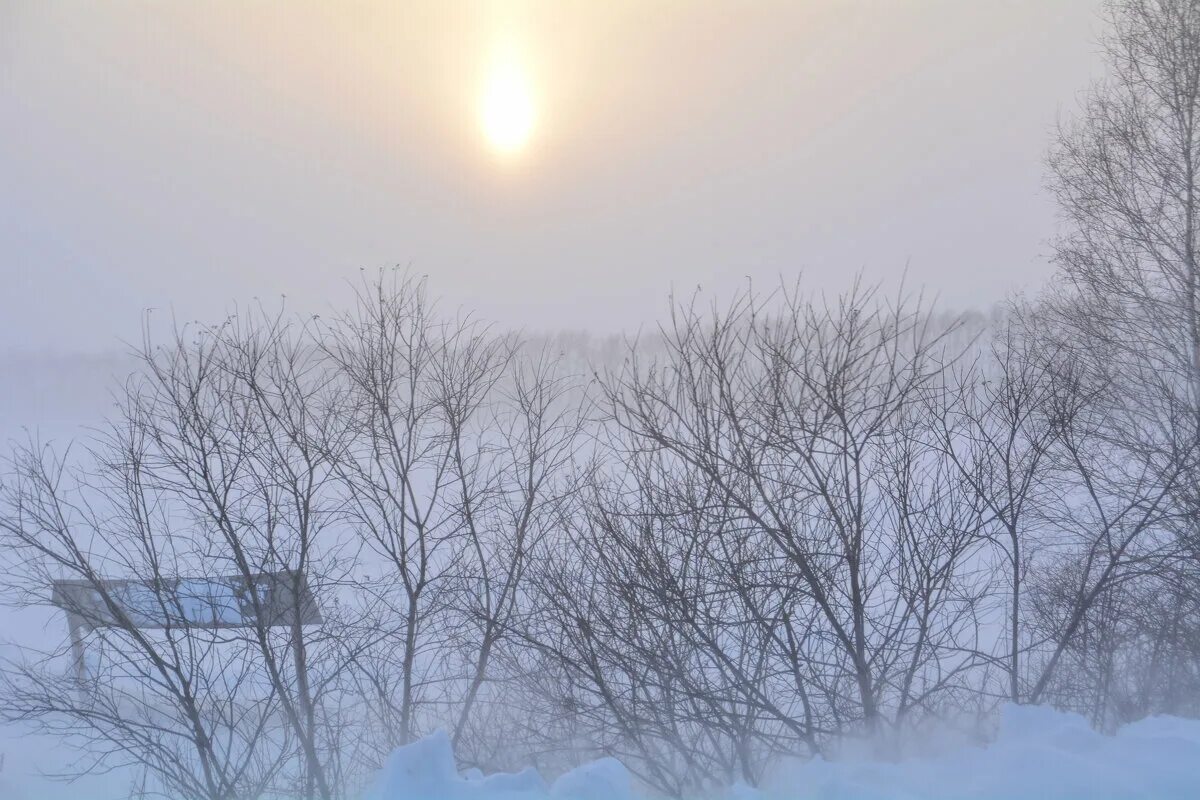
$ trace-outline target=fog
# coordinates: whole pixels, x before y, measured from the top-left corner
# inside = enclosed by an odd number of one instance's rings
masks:
[[[738,4],[663,2],[550,3],[49,3],[6,0],[0,11],[0,352],[110,351],[139,336],[142,311],[213,320],[235,303],[287,293],[290,306],[319,312],[343,297],[359,270],[401,264],[428,275],[446,301],[511,327],[628,330],[660,317],[671,287],[726,292],[750,279],[762,284],[803,273],[809,285],[838,290],[860,269],[869,279],[930,285],[952,307],[987,307],[1014,290],[1036,290],[1051,272],[1045,257],[1055,215],[1042,187],[1044,147],[1060,113],[1097,73],[1097,0],[974,2],[955,0],[847,0]],[[473,108],[488,50],[499,39],[516,43],[529,65],[539,119],[527,151],[502,164],[483,146]]]
[[[192,800],[410,800],[415,797],[640,798],[1193,797],[1200,782],[1200,34],[1200,0],[1103,0],[894,0],[758,2],[43,2],[0,0],[0,797],[168,797]],[[45,772],[85,782],[52,786]]]

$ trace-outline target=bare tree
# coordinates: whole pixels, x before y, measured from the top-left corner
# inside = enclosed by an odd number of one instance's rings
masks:
[[[971,485],[945,455],[927,410],[931,395],[945,390],[948,328],[935,326],[922,310],[882,305],[866,290],[825,305],[785,291],[776,299],[744,295],[726,311],[708,316],[689,306],[676,306],[671,327],[663,331],[662,357],[645,362],[633,345],[623,368],[603,380],[609,424],[602,459],[582,506],[564,521],[569,546],[537,576],[542,615],[532,639],[560,675],[558,703],[581,721],[596,750],[622,756],[645,780],[676,795],[738,779],[754,782],[773,753],[820,750],[837,736],[909,723],[967,696],[969,674],[980,662],[977,618],[988,576],[975,565],[983,545],[984,510]]]
[[[22,580],[47,585],[50,577],[82,580],[103,602],[115,623],[90,627],[89,650],[99,653],[101,667],[88,682],[108,688],[103,711],[105,728],[95,725],[99,700],[68,708],[41,707],[41,717],[90,722],[93,743],[123,753],[131,762],[150,764],[167,789],[176,790],[182,778],[168,775],[148,742],[121,738],[170,717],[156,695],[167,691],[195,744],[207,797],[281,790],[308,797],[333,798],[352,788],[359,766],[353,762],[358,700],[348,694],[347,670],[370,638],[362,608],[344,597],[355,558],[355,541],[339,535],[334,525],[342,511],[330,455],[339,452],[341,394],[323,371],[303,330],[283,316],[252,310],[215,327],[180,330],[168,346],[145,345],[141,370],[118,401],[118,421],[73,470],[29,449],[21,456],[2,522],[17,554],[29,554]],[[247,589],[238,595],[240,625],[219,625],[214,633],[175,611],[201,602],[188,593],[198,582],[224,581]],[[170,623],[154,635],[140,630],[106,580],[133,579]],[[311,626],[297,607],[290,624],[280,626],[272,593],[323,607],[325,623]],[[44,702],[51,684],[25,670],[25,688],[41,686]],[[40,707],[27,690],[19,706],[32,716]]]
[[[949,376],[946,390],[933,393],[930,413],[939,430],[942,448],[984,513],[984,530],[1001,556],[1003,579],[1008,589],[1005,631],[1008,643],[1004,653],[1007,699],[1018,703],[1024,699],[1022,654],[1028,639],[1022,613],[1025,582],[1040,537],[1043,506],[1050,494],[1046,485],[1049,474],[1047,454],[1055,442],[1056,431],[1050,411],[1054,375],[1038,343],[1023,335],[1017,323],[1021,309],[1015,309],[1018,316],[1010,317],[994,334],[990,350],[963,364]]]
[[[1200,413],[1200,275],[1197,271],[1197,157],[1200,153],[1196,114],[1200,107],[1200,6],[1190,0],[1120,0],[1109,5],[1113,26],[1106,43],[1112,75],[1089,94],[1077,120],[1061,131],[1051,158],[1051,184],[1066,224],[1054,250],[1062,272],[1060,285],[1039,310],[1037,334],[1059,365],[1053,415],[1060,434],[1054,457],[1063,512],[1051,521],[1058,534],[1075,543],[1044,579],[1043,612],[1050,615],[1053,646],[1028,699],[1045,699],[1065,653],[1077,645],[1068,640],[1101,622],[1088,616],[1126,605],[1114,592],[1138,592],[1171,576],[1193,573],[1183,563],[1196,536],[1194,494]],[[1086,709],[1107,725],[1107,700]],[[1110,645],[1122,637],[1106,636]]]
[[[561,497],[570,492],[571,463],[583,417],[574,383],[545,352],[522,353],[514,336],[495,336],[487,327],[467,319],[441,318],[432,307],[423,283],[397,271],[364,284],[355,311],[323,331],[322,352],[348,393],[342,421],[346,446],[338,453],[336,468],[352,524],[378,559],[376,588],[394,610],[386,624],[391,645],[372,660],[372,681],[396,743],[405,743],[436,725],[448,727],[465,760],[484,759],[496,740],[478,731],[467,741],[495,662],[522,600],[522,579]]]
[[[85,756],[75,767],[81,772],[127,765],[140,769],[148,779],[142,790],[167,796],[216,799],[262,794],[274,786],[293,750],[289,735],[278,724],[278,697],[257,681],[257,655],[220,631],[197,628],[190,612],[197,602],[175,578],[197,568],[190,538],[173,532],[161,490],[146,479],[137,466],[147,455],[146,444],[137,428],[114,428],[111,437],[88,453],[92,467],[71,469],[47,449],[32,446],[17,452],[9,475],[0,522],[6,553],[12,560],[8,583],[27,604],[45,604],[55,581],[70,581],[93,602],[95,611],[82,607],[71,610],[73,647],[27,648],[21,662],[7,665],[3,704],[6,718],[27,720],[76,742]],[[133,575],[142,589],[136,599],[110,578]],[[160,624],[148,631],[137,611]]]

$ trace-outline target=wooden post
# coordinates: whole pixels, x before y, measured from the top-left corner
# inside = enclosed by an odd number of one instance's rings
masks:
[[[81,630],[82,626],[77,614],[73,612],[68,612],[73,663],[77,687],[81,699],[86,699],[88,692],[88,678]]]
[[[311,739],[315,735],[313,729],[314,717],[309,695],[310,689],[308,681],[306,655],[304,646],[299,591],[293,591],[293,600],[295,606],[292,612],[292,641],[294,662],[297,678],[297,686],[301,713],[304,717],[304,723],[308,729],[306,735]],[[313,800],[315,788],[312,763],[305,763],[305,800]],[[315,753],[306,752],[306,762],[315,757]]]

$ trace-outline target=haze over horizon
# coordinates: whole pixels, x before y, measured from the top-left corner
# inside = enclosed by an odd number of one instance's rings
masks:
[[[596,800],[904,800],[1101,797],[1138,800],[1200,796],[1200,0],[0,0],[0,800]]]
[[[1056,220],[1043,186],[1043,156],[1056,120],[1098,74],[1098,0],[981,4],[940,0],[759,3],[732,13],[718,4],[646,3],[355,3],[51,4],[16,1],[0,6],[0,168],[7,190],[0,194],[0,353],[108,351],[137,336],[146,307],[187,319],[214,320],[236,304],[286,294],[291,308],[320,313],[345,296],[359,272],[399,264],[429,276],[433,293],[507,327],[616,331],[654,322],[671,288],[726,293],[747,280],[769,283],[803,273],[809,284],[837,292],[860,269],[868,281],[894,282],[901,272],[952,308],[988,307],[1015,290],[1036,290],[1052,270],[1044,254]],[[499,47],[512,49],[528,87],[485,77]],[[479,123],[481,91],[517,110]]]

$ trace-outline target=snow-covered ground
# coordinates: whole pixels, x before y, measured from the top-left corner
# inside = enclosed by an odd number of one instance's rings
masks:
[[[997,738],[987,747],[960,746],[947,748],[938,755],[888,762],[859,758],[784,764],[758,789],[735,787],[728,794],[729,800],[1113,800],[1179,800],[1200,798],[1200,721],[1163,717],[1144,720],[1121,729],[1114,737],[1095,733],[1082,718],[1044,708],[1010,706],[1004,710]],[[591,763],[547,783],[534,769],[511,775],[474,776],[457,774],[448,738],[440,733],[395,752],[365,800],[637,800],[642,797],[622,764],[610,759]]]
[[[997,737],[988,747],[943,747],[933,755],[890,763],[862,758],[782,764],[759,789],[735,788],[728,800],[1011,800],[1018,798],[1089,800],[1200,798],[1200,721],[1156,717],[1127,726],[1111,738],[1094,733],[1081,718],[1040,708],[1010,707],[1004,711]],[[367,800],[633,800],[641,797],[626,770],[613,759],[592,763],[549,782],[533,771],[501,776],[458,775],[447,737],[436,735],[395,753]],[[61,444],[100,422],[111,407],[112,376],[126,372],[131,364],[125,359],[0,359],[0,442],[24,438],[27,427],[41,439]],[[56,739],[31,735],[24,726],[0,724],[0,800],[112,800],[127,795],[130,775],[124,771],[87,778],[73,784],[56,783],[43,774],[66,770],[77,756]],[[48,610],[0,608],[0,656],[12,642],[38,641],[54,632]]]
[[[1193,800],[1200,797],[1200,721],[1165,717],[1144,720],[1121,729],[1114,737],[1097,734],[1079,717],[1042,708],[1006,707],[997,738],[986,747],[950,746],[937,755],[887,762],[862,758],[783,764],[760,788],[734,787],[722,800]],[[436,734],[395,752],[363,800],[650,800],[651,795],[640,793],[626,769],[612,758],[590,763],[548,782],[532,768],[519,773],[484,776],[456,772],[451,744],[445,734]],[[89,800],[122,796],[128,775],[99,776],[68,785],[9,770],[0,774],[0,800]],[[45,759],[48,740],[43,739],[8,754],[33,756],[36,748]]]

